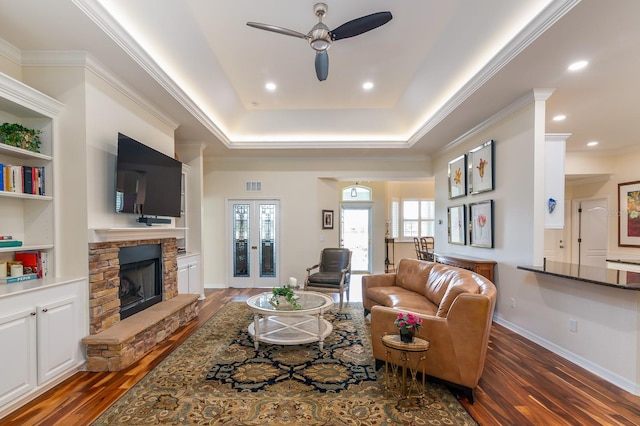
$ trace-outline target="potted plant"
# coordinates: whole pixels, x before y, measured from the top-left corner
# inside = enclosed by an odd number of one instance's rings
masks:
[[[0,126],[0,142],[8,145],[35,152],[40,152],[40,137],[41,131],[28,128],[16,123],[5,123]]]
[[[270,302],[274,307],[279,308],[284,301],[289,304],[295,309],[302,309],[302,307],[298,301],[297,302],[298,297],[293,290],[293,287],[286,285],[282,287],[277,287],[273,288],[272,292],[273,294],[271,298]]]
[[[394,322],[394,324],[398,327],[400,334],[400,338],[402,342],[410,343],[413,342],[415,334],[420,328],[422,324],[423,320],[418,316],[414,314],[410,313],[404,313],[400,312]]]

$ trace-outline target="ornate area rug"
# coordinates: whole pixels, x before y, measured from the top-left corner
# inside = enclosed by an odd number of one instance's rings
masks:
[[[333,331],[325,340],[322,352],[316,343],[286,346],[261,343],[257,352],[246,328],[254,317],[245,302],[233,302],[224,307],[104,413],[94,424],[125,425],[162,424],[187,425],[395,425],[477,425],[464,408],[444,386],[427,384],[426,402],[405,412],[396,409],[397,399],[386,395],[384,390],[383,369],[376,373],[373,360],[368,325],[364,318],[361,304],[351,302],[341,313],[336,309],[323,316],[333,324]]]

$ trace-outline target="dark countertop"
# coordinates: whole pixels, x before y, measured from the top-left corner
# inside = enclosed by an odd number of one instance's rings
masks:
[[[587,283],[612,287],[630,290],[640,291],[640,273],[599,267],[557,262],[553,262],[547,261],[545,266],[517,266],[518,269],[579,281]]]
[[[640,260],[632,259],[606,259],[607,262],[619,263],[624,264],[636,265],[640,265]]]

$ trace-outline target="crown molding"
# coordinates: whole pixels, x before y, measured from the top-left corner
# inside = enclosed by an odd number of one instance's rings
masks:
[[[44,116],[52,118],[58,116],[62,111],[65,105],[60,102],[39,91],[28,86],[23,83],[4,74],[0,73],[0,97],[14,104],[12,108],[4,107],[11,112],[14,108],[17,110],[23,110],[28,109],[35,111]]]
[[[143,69],[195,118],[217,138],[228,147],[231,143],[226,135],[207,115],[164,71],[153,59],[108,12],[97,0],[72,0],[75,5],[84,13],[136,62]]]
[[[84,51],[53,51],[31,50],[22,52],[22,66],[29,67],[82,67],[93,73],[119,92],[128,98],[161,121],[169,127],[175,130],[180,124],[164,113],[160,110],[152,103],[141,95],[132,87],[123,81],[106,67],[91,55]]]
[[[21,51],[16,47],[10,43],[5,40],[0,38],[0,56],[3,56],[18,65],[20,65],[22,60],[21,55]]]
[[[443,147],[440,151],[440,153],[445,153],[453,149],[464,142],[487,129],[502,120],[524,107],[536,101],[544,101],[550,97],[554,90],[555,89],[534,89],[519,98],[495,114],[463,134]]]
[[[543,11],[513,39],[479,72],[467,83],[416,132],[408,141],[410,146],[416,143],[474,93],[548,29],[582,0],[562,0],[553,2]]]

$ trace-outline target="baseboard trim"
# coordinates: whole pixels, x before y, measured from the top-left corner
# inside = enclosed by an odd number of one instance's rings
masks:
[[[575,364],[600,377],[618,387],[637,396],[640,396],[640,383],[636,383],[584,358],[572,352],[522,328],[517,325],[498,317],[494,317],[494,322],[501,325],[527,339],[545,348],[567,360]]]

